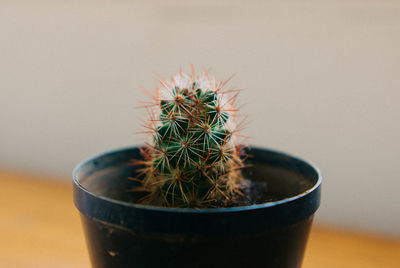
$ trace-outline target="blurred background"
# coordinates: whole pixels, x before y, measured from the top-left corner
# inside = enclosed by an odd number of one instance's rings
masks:
[[[191,63],[198,69],[209,68],[220,80],[236,74],[228,86],[246,89],[241,93],[242,111],[250,117],[246,134],[252,137],[250,144],[286,151],[312,161],[321,169],[324,176],[322,204],[315,219],[320,223],[400,237],[400,27],[400,1],[327,1],[228,1],[59,1],[2,1],[0,5],[0,169],[46,174],[58,179],[70,180],[73,167],[84,158],[112,149],[139,144],[143,137],[133,134],[141,129],[139,121],[143,113],[135,107],[146,98],[139,87],[154,88],[155,72],[168,77],[181,68],[187,72]]]

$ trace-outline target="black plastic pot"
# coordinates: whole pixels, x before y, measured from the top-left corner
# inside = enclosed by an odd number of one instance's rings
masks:
[[[198,267],[287,267],[291,268],[300,267],[313,217],[320,203],[321,176],[316,168],[302,160],[279,152],[255,148],[247,152],[253,156],[247,161],[253,165],[244,171],[246,178],[253,181],[267,181],[269,190],[280,198],[276,201],[257,205],[227,208],[189,209],[163,208],[134,204],[135,194],[129,190],[135,187],[135,182],[127,178],[135,176],[136,166],[131,165],[131,160],[141,158],[138,148],[129,148],[111,152],[86,160],[76,167],[73,173],[74,187],[74,201],[81,214],[92,265],[97,268],[142,267],[158,268],[179,267],[191,268]]]

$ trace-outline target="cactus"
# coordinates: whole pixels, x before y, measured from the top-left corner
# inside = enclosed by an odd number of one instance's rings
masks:
[[[140,169],[138,178],[142,185],[135,190],[148,193],[139,201],[143,204],[171,207],[212,207],[229,206],[236,199],[243,195],[241,189],[242,176],[241,171],[243,164],[242,148],[238,143],[238,132],[241,128],[236,124],[237,112],[235,105],[238,94],[237,90],[223,90],[226,82],[218,81],[208,75],[206,71],[197,76],[192,68],[191,76],[181,71],[169,81],[160,79],[161,88],[158,88],[156,96],[152,96],[153,103],[144,105],[150,115],[146,133],[150,134],[151,139],[141,150],[144,160],[135,162],[145,167]]]

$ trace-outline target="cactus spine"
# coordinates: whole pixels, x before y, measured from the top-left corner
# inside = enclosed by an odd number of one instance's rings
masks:
[[[140,170],[140,180],[143,185],[136,190],[148,192],[140,203],[159,206],[176,207],[206,207],[227,206],[236,198],[241,195],[240,184],[242,179],[241,170],[243,163],[241,156],[241,148],[237,143],[239,127],[234,123],[237,116],[235,106],[237,91],[223,89],[225,82],[217,81],[206,72],[196,75],[192,67],[191,75],[180,72],[169,81],[160,79],[161,87],[152,98],[154,102],[145,106],[151,116],[147,128],[152,140],[141,150],[145,160],[137,162],[145,167]]]

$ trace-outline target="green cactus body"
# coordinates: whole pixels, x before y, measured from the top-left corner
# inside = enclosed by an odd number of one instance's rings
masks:
[[[242,193],[239,186],[242,178],[240,170],[243,164],[240,154],[240,148],[235,142],[236,137],[234,100],[236,96],[222,90],[223,83],[209,78],[207,73],[197,76],[193,72],[191,76],[181,72],[170,81],[161,81],[163,94],[154,98],[156,105],[147,107],[155,113],[154,118],[150,123],[152,139],[142,151],[146,161],[140,162],[146,166],[141,171],[142,190],[149,192],[140,202],[146,204],[173,207],[205,207],[226,206]]]

